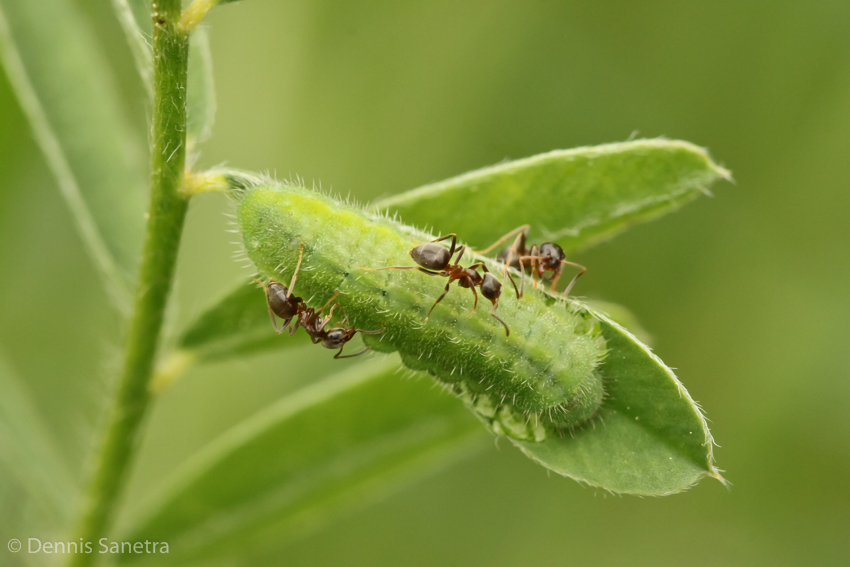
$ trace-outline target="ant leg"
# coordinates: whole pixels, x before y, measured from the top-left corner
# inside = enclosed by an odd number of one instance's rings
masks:
[[[530,260],[530,266],[535,290],[537,287],[537,274],[539,270],[539,260],[544,258],[541,256],[539,256],[539,250],[536,244],[531,246],[530,254],[521,257],[522,260]]]
[[[339,295],[338,289],[335,293],[326,303],[316,314],[316,315],[320,315],[329,304]]]
[[[319,331],[325,328],[325,327],[332,318],[334,309],[340,305],[337,303],[332,306],[329,314],[322,319],[318,327]],[[347,317],[346,320],[347,322]]]
[[[503,271],[503,276],[506,276],[510,277],[509,272],[509,268],[516,253],[518,258],[526,252],[525,247],[526,232],[520,232],[512,245],[509,249],[509,253],[505,260]],[[527,227],[529,225],[523,225]],[[503,278],[503,284],[504,282],[504,277]]]
[[[296,315],[295,319],[295,323],[289,332],[290,336],[293,336],[299,327],[300,321],[300,320]]]
[[[454,265],[459,265],[462,258],[466,249],[466,245],[462,245],[458,250],[458,255],[456,260],[455,261]]]
[[[367,347],[363,350],[355,354],[341,356],[344,347],[343,345],[337,353],[333,358],[336,359],[340,359],[351,358],[362,355],[371,350],[371,347]]]
[[[297,279],[297,275],[302,261],[303,255],[303,241],[300,245],[299,258],[288,289],[287,300],[291,296],[293,291],[294,285]]]
[[[506,323],[494,313],[498,307],[498,299],[493,302],[493,306],[490,311],[490,315],[498,321],[504,326],[506,333],[506,337],[509,336],[510,331]]]
[[[563,264],[559,263],[558,267],[554,271],[552,276],[550,280],[551,286],[551,291],[556,293],[556,285],[562,274],[563,268]]]
[[[566,298],[580,276],[584,274],[587,270],[587,268],[579,264],[563,260],[561,260],[561,263],[579,268],[581,271],[575,275],[566,288],[562,295],[562,297]],[[553,281],[553,292],[554,290],[554,286],[557,279],[556,277]],[[558,277],[560,277],[560,270],[558,273]]]
[[[450,279],[445,288],[444,292],[436,301],[429,311],[425,319],[426,324],[427,323],[433,310],[436,306],[447,294],[450,290],[450,285],[455,280]]]
[[[450,258],[454,255],[457,239],[455,232],[450,234],[446,235],[432,241],[434,243],[449,239],[451,237],[452,241],[449,252],[450,252]]]
[[[538,251],[536,245],[532,247],[532,255],[522,256],[520,258],[520,262],[523,260],[531,260],[531,266],[532,276],[534,280],[534,286],[536,290],[538,281],[537,280],[538,276],[542,278],[542,271],[540,267],[540,261],[549,258],[546,256],[539,256],[534,253]]]
[[[289,323],[289,321],[286,322],[286,325],[279,329],[277,323],[274,313],[268,301],[268,287],[266,283],[258,279],[254,278],[253,281],[258,284],[262,286],[266,294],[267,308],[275,331],[280,335]]]
[[[474,297],[474,304],[473,308],[472,313],[476,312],[478,297],[478,295],[476,291],[474,286],[470,287],[470,288],[473,293]]]
[[[290,324],[293,318],[289,318],[282,323],[284,323],[278,332],[278,334],[280,334],[289,327]]]
[[[526,273],[525,270],[525,266],[523,262],[523,258],[521,255],[518,259],[521,275],[521,282],[520,289],[518,293],[518,299],[522,298],[524,294],[524,282]]]
[[[517,296],[517,300],[519,300],[522,298],[522,294],[520,290],[517,287],[514,280],[509,272],[506,272],[509,280],[515,290]],[[521,263],[521,267],[522,269],[522,265]]]
[[[473,251],[473,253],[482,255],[489,252],[508,239],[515,234],[520,233],[520,234],[525,233],[530,229],[530,225],[526,224],[512,230],[506,234],[486,249],[477,251]],[[519,236],[516,238],[519,239]]]

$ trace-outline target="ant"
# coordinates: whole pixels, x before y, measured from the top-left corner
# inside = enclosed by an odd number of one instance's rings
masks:
[[[368,268],[360,266],[363,270],[378,271],[390,269],[414,269],[433,276],[439,276],[448,278],[444,293],[438,298],[427,314],[425,322],[429,320],[431,314],[435,307],[448,293],[453,282],[457,281],[459,286],[470,289],[475,297],[473,309],[473,314],[477,308],[478,295],[475,288],[479,287],[483,296],[493,304],[489,314],[503,325],[508,337],[510,332],[506,323],[494,313],[498,307],[502,284],[498,279],[491,274],[484,263],[479,262],[466,268],[459,265],[466,248],[463,244],[457,251],[457,257],[453,265],[451,261],[456,251],[457,235],[452,233],[428,243],[421,243],[408,253],[419,266],[393,266],[381,268]],[[449,249],[437,243],[451,238],[451,245]],[[518,299],[521,295],[512,279]],[[476,269],[480,267],[484,272],[483,277]]]
[[[511,237],[516,235],[514,242],[510,247],[501,251],[497,258],[505,264],[504,273],[509,277],[508,266],[517,268],[522,272],[522,276],[519,297],[523,296],[525,275],[526,269],[530,270],[534,279],[534,287],[537,288],[537,277],[543,279],[544,271],[554,272],[550,280],[552,292],[556,291],[556,284],[561,276],[564,265],[571,265],[581,270],[575,275],[563,292],[562,297],[567,297],[579,277],[587,271],[586,267],[576,263],[565,260],[566,255],[561,247],[557,243],[547,242],[539,246],[533,244],[529,250],[526,241],[531,225],[525,224],[513,230],[506,234],[489,247],[474,253],[481,254],[486,254]],[[531,265],[524,264],[523,260],[529,260]]]
[[[369,351],[371,347],[366,347],[363,351],[349,355],[342,355],[343,347],[358,332],[365,334],[376,334],[383,333],[384,329],[369,331],[353,327],[345,328],[345,319],[342,327],[336,327],[326,330],[325,328],[332,318],[334,310],[338,304],[332,306],[328,315],[324,317],[320,316],[323,312],[339,294],[338,290],[320,310],[316,311],[312,308],[306,306],[302,298],[292,295],[292,291],[297,278],[303,255],[303,243],[301,243],[298,263],[288,288],[275,280],[269,280],[268,284],[256,279],[254,281],[262,286],[266,293],[266,299],[269,312],[275,330],[279,335],[288,327],[294,317],[295,323],[289,332],[290,336],[294,335],[299,325],[305,329],[314,344],[321,343],[326,349],[339,349],[333,359],[339,359],[355,357],[363,354]],[[275,315],[283,320],[283,324],[279,329]]]

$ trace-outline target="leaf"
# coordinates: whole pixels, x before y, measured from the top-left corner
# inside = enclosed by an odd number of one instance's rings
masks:
[[[725,482],[713,463],[713,440],[701,411],[672,371],[644,345],[626,330],[603,315],[596,313],[603,324],[603,334],[608,342],[609,354],[601,368],[608,398],[592,423],[571,434],[558,438],[551,437],[541,443],[532,443],[511,439],[527,456],[553,471],[577,480],[615,492],[657,496],[675,493],[687,489],[706,475]]]
[[[433,227],[432,232],[443,234],[457,232],[465,241],[480,249],[490,245],[510,230],[522,224],[531,224],[531,241],[554,241],[568,251],[592,245],[624,230],[630,225],[655,218],[692,200],[718,179],[730,179],[730,173],[714,164],[704,150],[688,142],[660,140],[635,141],[551,152],[478,170],[381,200],[373,204],[374,209],[396,213],[408,224]]]
[[[157,564],[185,564],[277,546],[347,507],[386,491],[388,485],[423,473],[450,458],[469,454],[470,444],[480,442],[482,429],[457,400],[434,389],[430,381],[404,381],[397,375],[398,358],[382,357],[361,364],[285,398],[228,431],[186,462],[149,501],[147,509],[131,515],[131,526],[121,538],[128,541],[169,541],[169,555],[157,558]],[[139,559],[130,555],[122,556],[123,561]]]
[[[82,239],[116,304],[123,307],[129,302],[128,282],[135,271],[143,234],[145,203],[145,172],[144,141],[140,133],[131,131],[123,114],[117,89],[107,65],[95,44],[92,32],[70,0],[0,0],[0,54],[3,64],[49,167],[56,178],[62,195],[70,209]]]
[[[125,34],[138,71],[149,96],[152,96],[153,74],[152,51],[147,39],[151,37],[150,3],[145,0],[112,0],[113,9],[120,24]]]
[[[212,64],[208,32],[206,28],[200,27],[194,30],[190,38],[190,47],[187,92],[188,117],[187,122],[188,143],[191,147],[208,139],[211,135],[215,116],[216,106]]]
[[[67,464],[61,458],[47,427],[23,386],[4,357],[0,353],[0,472],[4,469],[23,489],[24,494],[14,494],[15,498],[25,506],[32,506],[35,513],[56,526],[69,517],[77,490],[71,478]]]

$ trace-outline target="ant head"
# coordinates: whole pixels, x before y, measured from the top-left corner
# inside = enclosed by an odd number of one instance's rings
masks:
[[[283,319],[288,319],[296,315],[298,310],[298,304],[302,301],[300,297],[292,296],[286,297],[289,293],[288,288],[282,284],[274,280],[270,280],[266,292],[268,304],[274,314]]]
[[[502,284],[497,278],[488,272],[484,274],[483,281],[480,286],[481,291],[485,298],[491,301],[495,301],[500,297]]]
[[[355,332],[354,328],[349,329],[341,328],[334,328],[327,332],[325,336],[322,340],[322,344],[325,348],[332,349],[336,349],[340,348],[352,338]]]
[[[451,256],[448,249],[436,243],[424,243],[411,250],[410,254],[414,261],[421,267],[432,270],[442,270],[446,268],[450,262]]]
[[[541,244],[540,248],[540,255],[548,257],[543,262],[550,269],[555,269],[566,256],[562,248],[554,243],[549,242]]]

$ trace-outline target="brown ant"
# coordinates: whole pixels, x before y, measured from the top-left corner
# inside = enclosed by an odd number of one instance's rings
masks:
[[[579,277],[587,271],[586,267],[573,262],[566,261],[564,250],[557,244],[548,241],[539,246],[533,244],[529,250],[526,241],[530,227],[527,223],[511,231],[502,237],[489,247],[474,253],[485,254],[492,250],[512,236],[516,235],[514,242],[510,247],[501,251],[497,258],[505,264],[504,273],[509,277],[508,266],[517,268],[521,271],[522,275],[519,297],[523,295],[525,273],[527,269],[531,271],[535,289],[537,285],[537,277],[543,279],[544,272],[549,271],[553,272],[551,279],[551,290],[556,292],[556,284],[561,276],[564,265],[571,265],[581,270],[575,275],[563,292],[562,297],[567,297]],[[525,265],[524,260],[530,261],[530,265]]]
[[[320,310],[316,311],[312,308],[306,306],[302,298],[291,295],[303,257],[303,242],[300,248],[298,263],[288,288],[275,280],[269,280],[268,284],[257,279],[253,280],[265,289],[268,309],[274,327],[278,334],[282,333],[290,324],[294,317],[295,323],[289,331],[290,336],[294,334],[299,326],[303,327],[312,340],[313,344],[321,343],[326,349],[340,349],[333,358],[338,359],[356,357],[369,351],[371,347],[366,347],[363,351],[350,355],[342,355],[343,347],[358,332],[365,334],[378,334],[383,332],[384,328],[374,331],[370,331],[354,328],[336,327],[329,330],[324,329],[332,318],[334,310],[338,304],[332,306],[328,315],[324,317],[320,316],[340,292],[336,292]],[[283,320],[283,324],[279,329],[275,316]]]
[[[490,273],[485,264],[480,262],[465,268],[459,265],[466,248],[463,244],[457,251],[457,257],[454,264],[450,264],[455,252],[457,238],[456,234],[452,233],[428,243],[421,243],[408,253],[419,266],[395,266],[380,268],[368,268],[360,266],[363,270],[378,271],[390,269],[414,269],[433,276],[439,276],[448,278],[444,293],[438,298],[427,314],[425,322],[429,320],[431,313],[436,306],[448,293],[453,282],[457,281],[459,286],[470,289],[473,293],[474,298],[473,314],[477,306],[478,295],[475,288],[479,287],[483,296],[493,304],[489,314],[502,324],[506,331],[506,336],[509,336],[509,329],[506,323],[495,314],[501,293],[502,283]],[[436,243],[452,238],[450,249]],[[475,269],[481,267],[484,272],[483,276]],[[518,299],[521,293],[514,284]]]

